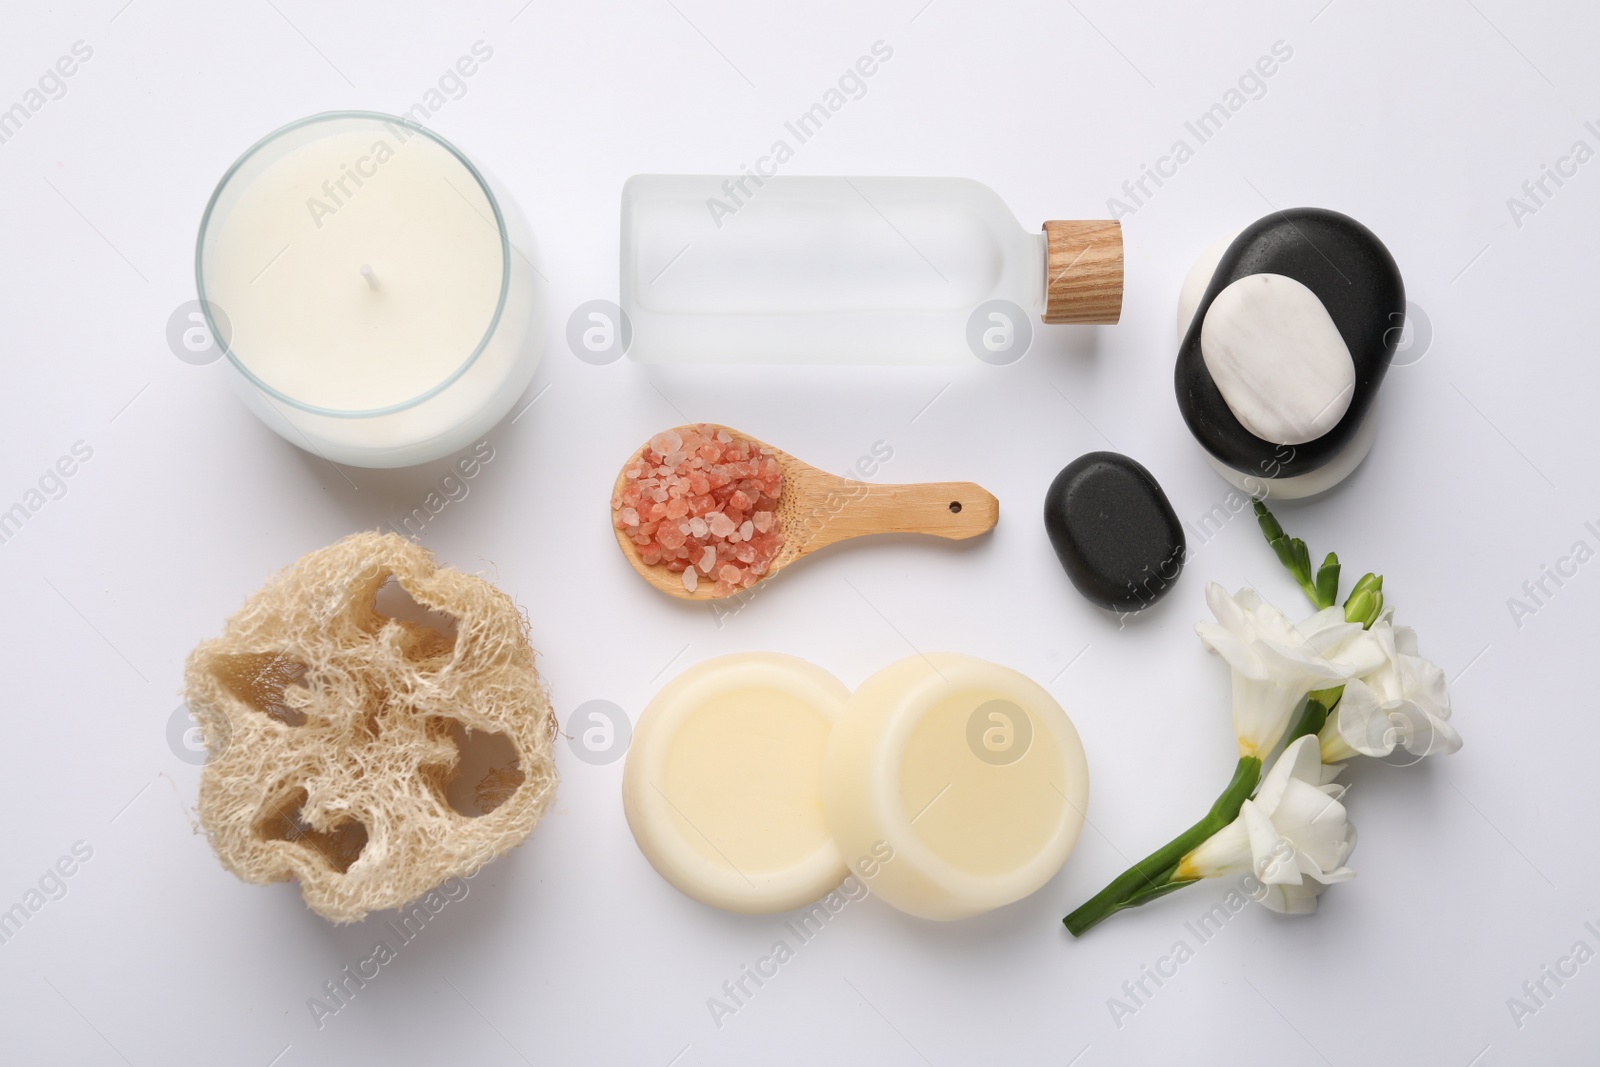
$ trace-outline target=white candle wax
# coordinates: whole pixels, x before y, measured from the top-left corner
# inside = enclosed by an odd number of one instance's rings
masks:
[[[196,268],[201,295],[212,307],[246,401],[286,438],[336,461],[369,466],[399,466],[432,459],[462,447],[498,421],[526,386],[537,362],[537,321],[542,308],[532,250],[508,201],[448,142],[396,118],[369,113],[338,113],[313,117],[279,131],[250,150],[223,179],[203,221]]]

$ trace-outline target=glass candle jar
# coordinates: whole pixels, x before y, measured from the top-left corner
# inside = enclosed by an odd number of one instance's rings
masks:
[[[334,462],[367,467],[399,467],[439,458],[473,442],[503,417],[529,384],[541,353],[545,293],[530,233],[514,205],[484,173],[444,138],[398,117],[373,112],[328,112],[293,122],[256,143],[224,174],[203,215],[197,243],[196,276],[202,312],[230,367],[230,381],[250,409],[287,440]]]

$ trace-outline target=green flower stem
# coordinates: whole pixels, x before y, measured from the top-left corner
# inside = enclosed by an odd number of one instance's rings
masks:
[[[1263,501],[1257,498],[1252,504],[1264,536],[1281,562],[1317,609],[1324,609],[1338,604],[1338,590],[1341,566],[1336,553],[1329,553],[1319,569],[1312,574],[1309,550],[1303,539],[1289,537]]]
[[[1255,756],[1240,757],[1232,780],[1205,817],[1167,844],[1131,867],[1062,921],[1076,938],[1117,911],[1140,905],[1191,883],[1197,879],[1173,879],[1178,864],[1188,853],[1236,818],[1242,804],[1254,791],[1260,780],[1262,764]]]
[[[1321,607],[1317,577],[1312,574],[1308,547],[1302,539],[1289,537],[1261,499],[1255,499],[1253,503],[1255,513],[1264,536],[1285,568],[1302,588],[1311,601]],[[1332,564],[1335,585],[1337,581],[1337,560],[1332,558],[1324,565],[1323,572]]]
[[[1108,916],[1122,910],[1137,907],[1201,880],[1193,878],[1179,879],[1171,879],[1168,871],[1167,880],[1138,891],[1122,902],[1115,905],[1106,913]]]
[[[1318,734],[1323,727],[1329,714],[1342,695],[1343,686],[1315,692],[1308,697],[1301,717],[1285,737],[1285,745],[1291,744],[1302,736]]]

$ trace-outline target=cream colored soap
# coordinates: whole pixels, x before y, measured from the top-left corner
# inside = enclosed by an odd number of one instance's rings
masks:
[[[1059,869],[1077,840],[1087,802],[1088,774],[1082,746],[1070,719],[1045,689],[1011,669],[967,656],[939,653],[902,659],[869,679],[855,692],[833,730],[823,768],[823,798],[829,826],[839,849],[874,893],[902,911],[928,919],[949,920],[976,915],[1020,899],[1041,888]]]
[[[822,763],[833,725],[849,695],[845,686],[830,674],[803,660],[778,654],[756,653],[719,657],[694,666],[668,683],[639,717],[622,779],[625,814],[639,847],[660,874],[682,892],[708,905],[746,913],[781,912],[812,902],[839,884],[848,872],[831,837],[822,807]]]

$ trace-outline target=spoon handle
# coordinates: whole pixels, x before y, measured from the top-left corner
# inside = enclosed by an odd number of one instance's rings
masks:
[[[998,502],[994,496],[973,482],[950,482],[913,484],[883,484],[843,481],[838,491],[842,499],[809,541],[811,549],[859,536],[886,533],[919,533],[955,540],[973,538],[993,528],[998,519]]]

